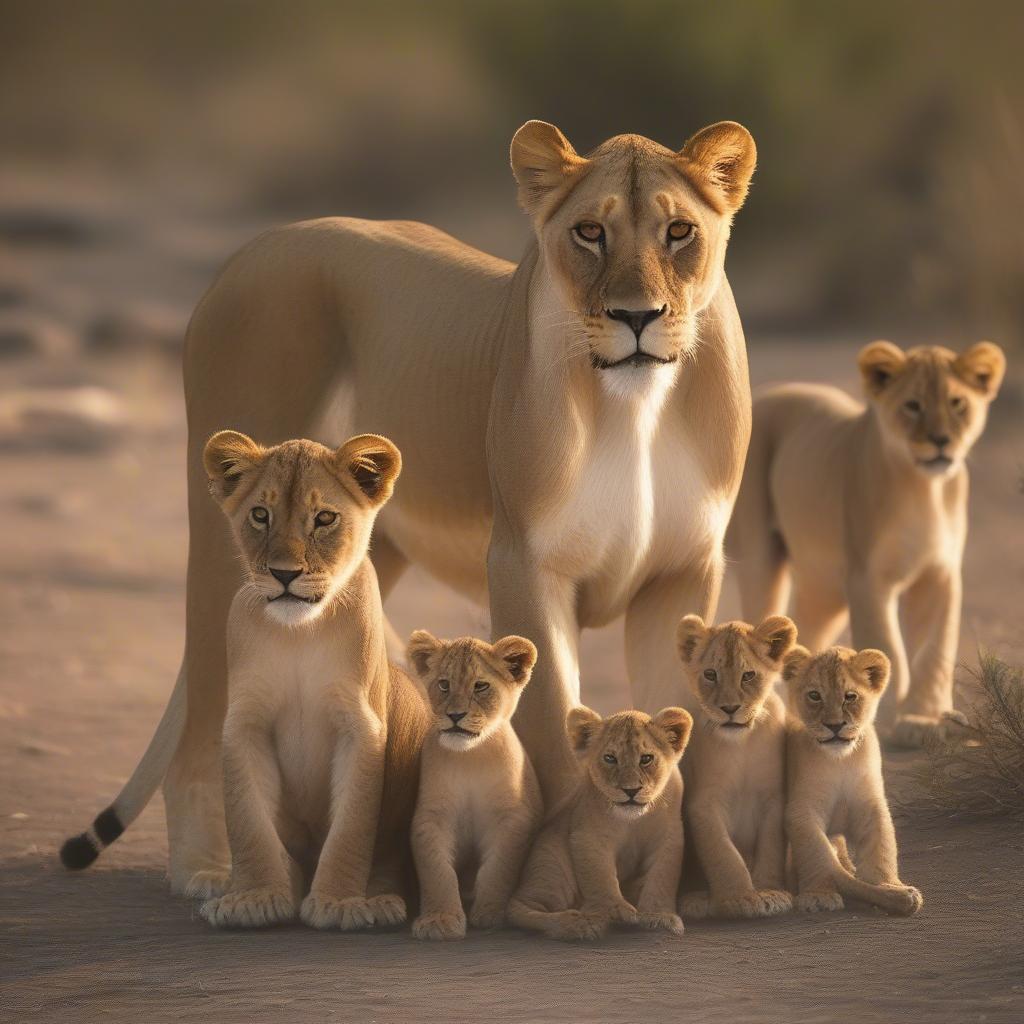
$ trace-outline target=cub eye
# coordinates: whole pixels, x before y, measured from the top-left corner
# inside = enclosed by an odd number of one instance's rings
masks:
[[[807,692],[807,697],[809,701],[813,703],[817,703],[821,702],[822,698],[820,692],[815,690]]]
[[[474,684],[474,692],[479,693],[485,692],[490,688],[490,684],[485,681],[476,681]]]
[[[717,680],[717,672],[712,669],[708,669],[703,672],[703,677],[709,681],[713,682]]]
[[[603,754],[603,762],[610,764],[617,764],[617,758],[613,755],[609,753]]]
[[[446,679],[439,679],[437,682],[438,689],[443,693],[448,693],[450,688],[450,682]]]
[[[332,525],[338,518],[338,513],[328,510],[321,510],[315,517],[314,521],[316,526],[324,527]]]
[[[602,225],[595,222],[585,221],[576,225],[574,229],[579,238],[589,243],[595,243],[602,244],[605,240],[605,231]]]
[[[846,702],[855,702],[858,698],[858,694],[853,691],[849,691],[844,694],[844,698]]]
[[[655,755],[648,753],[641,756],[639,762],[641,766],[648,766],[653,763]]]
[[[955,411],[960,412],[966,408],[966,400],[960,395],[952,397],[950,402],[951,406]]]
[[[742,682],[749,682],[753,680],[756,676],[756,672],[752,670],[748,670],[743,673],[741,678]]]
[[[694,232],[694,225],[682,220],[677,220],[670,223],[667,229],[667,241],[669,245],[676,243],[690,240],[693,236]]]
[[[250,515],[253,522],[259,525],[266,525],[269,521],[270,515],[268,510],[264,507],[260,506],[256,506],[251,510]]]
[[[919,414],[922,410],[921,402],[912,399],[903,403],[903,409],[908,413],[915,416]]]

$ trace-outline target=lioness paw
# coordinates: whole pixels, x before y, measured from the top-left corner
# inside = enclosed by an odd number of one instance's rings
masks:
[[[196,871],[184,886],[183,895],[190,898],[208,899],[225,894],[228,890],[231,876],[230,869],[210,869]]]
[[[242,928],[263,927],[291,920],[295,917],[295,902],[290,892],[268,889],[229,892],[222,896],[208,900],[200,908],[200,915],[212,925],[227,928]]]
[[[924,749],[936,743],[947,743],[966,738],[970,727],[967,718],[960,712],[951,709],[938,718],[915,715],[901,715],[895,722],[888,736],[889,745],[898,749]]]
[[[460,912],[424,914],[420,916],[413,922],[412,933],[415,938],[423,940],[435,940],[446,941],[463,939],[466,934],[466,918],[464,912]]]
[[[680,901],[680,912],[683,919],[700,920],[709,917],[711,912],[711,907],[709,895],[706,891],[697,891],[684,894]]]
[[[838,892],[830,891],[808,891],[799,894],[794,903],[796,910],[807,913],[842,910],[844,906],[843,898]]]
[[[309,926],[320,929],[338,929],[344,931],[357,930],[372,927],[375,922],[374,913],[369,900],[362,897],[352,897],[337,899],[310,892],[302,902],[300,913],[301,920]]]
[[[791,894],[785,891],[768,889],[770,890],[758,890],[756,895],[761,905],[761,916],[770,916],[788,913],[793,910],[793,900]]]
[[[407,918],[407,908],[404,899],[396,894],[380,894],[369,898],[367,902],[373,915],[374,923],[379,926],[396,926],[404,923]]]
[[[636,923],[640,927],[651,930],[664,930],[675,936],[682,936],[684,932],[684,924],[682,919],[679,915],[669,912],[639,912]]]
[[[506,907],[502,904],[486,904],[474,903],[469,920],[473,927],[484,929],[493,929],[502,927],[505,923],[506,917]]]

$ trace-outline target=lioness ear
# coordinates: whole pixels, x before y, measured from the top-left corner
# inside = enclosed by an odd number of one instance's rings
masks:
[[[537,120],[530,120],[520,127],[512,139],[510,150],[511,165],[518,185],[518,197],[521,206],[540,226],[556,202],[577,179],[589,162],[578,155],[567,139],[556,126]]]
[[[871,343],[863,348],[858,356],[858,364],[867,392],[871,395],[879,395],[893,378],[901,372],[906,363],[905,354],[891,342],[879,340]]]
[[[698,643],[706,636],[708,631],[701,617],[695,614],[691,614],[683,617],[680,621],[677,628],[677,647],[681,660],[685,663],[689,663],[692,659]]]
[[[207,474],[211,493],[218,502],[222,502],[233,493],[243,473],[261,462],[266,451],[245,434],[231,430],[223,430],[213,435],[206,443],[203,454],[204,467]]]
[[[693,724],[693,719],[689,712],[679,707],[669,707],[660,711],[652,720],[652,724],[664,733],[672,749],[678,757],[682,756],[689,740]]]
[[[989,341],[980,341],[966,350],[953,363],[954,372],[964,381],[981,392],[991,400],[997,393],[1004,377],[1006,364],[1005,355],[1000,347]]]
[[[417,675],[422,678],[428,674],[436,654],[443,648],[444,644],[426,630],[416,630],[411,635],[406,647],[406,654],[408,662],[413,668]]]
[[[748,130],[736,122],[723,121],[704,128],[689,139],[679,152],[679,156],[687,163],[688,168],[703,183],[722,196],[726,209],[733,213],[743,205],[756,164],[756,145]]]
[[[790,682],[797,677],[811,657],[810,651],[797,643],[784,657],[782,668],[782,677],[785,682]]]
[[[857,653],[849,662],[850,668],[858,674],[866,678],[872,690],[879,693],[884,690],[889,681],[891,667],[889,658],[881,651],[874,649],[866,649]]]
[[[603,720],[599,714],[588,707],[578,706],[568,712],[566,718],[566,728],[571,748],[577,756],[584,754],[592,742],[601,726]]]
[[[375,506],[383,505],[392,494],[394,484],[401,470],[401,456],[397,447],[387,438],[373,434],[364,434],[350,438],[336,453],[336,458],[342,469],[352,477],[360,492]]]
[[[512,635],[504,638],[496,642],[492,647],[492,651],[505,665],[513,681],[523,685],[528,682],[537,659],[537,650],[534,644],[528,639]]]
[[[791,619],[783,615],[773,615],[765,618],[752,632],[751,639],[761,655],[769,662],[778,667],[786,655],[793,647],[797,639],[797,628]]]

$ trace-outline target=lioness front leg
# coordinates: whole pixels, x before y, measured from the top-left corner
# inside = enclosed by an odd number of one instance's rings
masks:
[[[533,822],[529,816],[507,812],[498,816],[502,833],[485,841],[480,867],[477,874],[474,899],[470,919],[472,926],[482,928],[497,928],[505,923],[508,904],[517,884],[533,832]]]
[[[412,848],[420,885],[420,914],[413,923],[412,930],[414,937],[421,939],[447,940],[464,938],[466,931],[466,918],[461,900],[458,877],[455,865],[455,823],[451,815],[435,812],[419,813],[414,818],[412,828]]]
[[[641,883],[637,903],[637,923],[643,928],[664,930],[674,935],[682,935],[684,931],[683,921],[675,910],[683,857],[683,836],[681,818],[671,836],[667,836],[651,854]]]
[[[757,834],[753,868],[751,874],[754,887],[766,913],[771,914],[785,913],[791,910],[793,905],[792,897],[785,887],[785,871],[786,845],[783,801],[781,796],[768,801],[764,806]]]
[[[371,870],[383,785],[386,735],[383,724],[367,706],[349,714],[349,733],[339,739],[332,767],[331,822],[309,893],[301,905],[301,919],[312,927],[351,930],[373,926],[375,922],[373,907],[367,898],[367,888]]]
[[[710,909],[713,916],[732,918],[748,918],[766,915],[766,910],[756,891],[746,862],[735,846],[719,809],[714,806],[699,805],[689,808],[688,819],[691,824],[690,833],[709,885]]]

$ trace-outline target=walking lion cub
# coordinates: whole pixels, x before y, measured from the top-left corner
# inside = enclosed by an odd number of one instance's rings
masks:
[[[492,645],[473,638],[441,641],[422,629],[413,633],[407,647],[408,660],[426,689],[434,717],[434,728],[422,748],[419,794],[412,825],[412,847],[420,883],[421,915],[413,922],[413,936],[423,939],[461,939],[466,934],[466,918],[460,893],[460,877],[466,881],[471,867],[475,881],[470,922],[477,927],[497,927],[504,923],[509,900],[515,888],[531,840],[543,814],[541,794],[533,768],[510,722],[538,656],[533,642],[517,636],[505,637]]]

